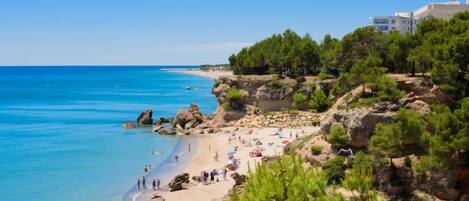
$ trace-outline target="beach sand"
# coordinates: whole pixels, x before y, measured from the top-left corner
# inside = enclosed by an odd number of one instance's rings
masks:
[[[230,71],[202,71],[198,69],[161,69],[162,71],[173,72],[189,74],[203,77],[211,79],[218,79],[222,77],[231,76],[234,74]]]
[[[296,133],[300,137],[317,131],[319,127],[308,127],[297,129],[283,129],[281,136],[285,137],[280,139],[279,135],[272,135],[278,132],[278,128],[267,128],[253,129],[253,134],[248,134],[249,128],[242,128],[236,131],[232,127],[224,128],[221,133],[206,135],[199,135],[197,149],[193,155],[185,172],[189,173],[191,177],[195,175],[199,176],[201,171],[205,170],[208,171],[223,168],[228,158],[227,153],[233,150],[234,146],[238,146],[239,148],[234,157],[241,160],[240,167],[236,170],[237,173],[248,175],[248,169],[255,170],[256,164],[261,162],[261,157],[254,158],[250,157],[249,152],[253,151],[256,147],[254,139],[259,139],[264,145],[257,146],[266,149],[261,153],[265,156],[269,156],[282,155],[285,144],[281,142],[287,140],[291,142],[296,138]],[[202,201],[221,200],[229,191],[234,184],[234,180],[229,176],[235,172],[229,171],[227,175],[227,181],[223,181],[222,175],[217,176],[221,182],[216,182],[212,184],[206,185],[199,183],[192,183],[188,189],[174,192],[163,192],[162,195],[166,201],[181,201],[185,200],[198,201]],[[219,155],[219,161],[214,160],[215,150]],[[239,136],[247,142],[243,145],[239,140]],[[246,146],[250,141],[252,146]],[[229,143],[230,137],[234,139]],[[148,195],[146,195],[147,200],[150,200]],[[273,142],[273,146],[268,144]],[[292,137],[289,136],[292,132]]]

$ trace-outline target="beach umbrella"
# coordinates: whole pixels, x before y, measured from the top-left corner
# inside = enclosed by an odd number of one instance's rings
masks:
[[[235,151],[231,151],[226,154],[229,156],[231,156],[237,153]]]

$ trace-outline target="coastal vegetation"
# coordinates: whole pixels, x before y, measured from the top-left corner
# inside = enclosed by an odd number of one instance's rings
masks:
[[[236,88],[232,88],[228,90],[225,96],[225,101],[222,105],[225,110],[239,110],[243,108],[244,106],[245,95],[242,91],[242,90]]]
[[[281,89],[282,77],[296,78],[296,87],[292,94],[291,106],[298,110],[312,110],[317,113],[328,111],[339,96],[347,97],[346,109],[341,115],[334,116],[337,122],[324,132],[326,142],[330,144],[335,156],[325,160],[319,156],[327,154],[323,146],[314,144],[307,147],[308,166],[298,155],[293,153],[259,166],[256,172],[251,174],[244,187],[244,192],[235,196],[234,200],[378,200],[378,192],[395,193],[392,189],[400,189],[398,196],[409,196],[411,189],[417,189],[451,200],[460,198],[459,190],[464,184],[454,181],[441,184],[436,178],[454,178],[458,171],[468,169],[469,162],[469,12],[462,12],[447,21],[431,18],[418,23],[416,34],[402,34],[394,30],[386,34],[369,27],[359,28],[340,39],[336,39],[327,34],[319,44],[306,35],[302,37],[290,30],[272,36],[249,47],[230,57],[230,65],[236,75],[258,74],[278,74],[268,85],[269,89]],[[360,144],[350,133],[356,124],[358,129],[371,129]],[[330,86],[323,82],[307,90],[308,76],[315,76],[315,81],[332,81]],[[348,120],[344,115],[362,117],[361,121]],[[349,191],[350,197],[336,192],[336,188]],[[301,148],[314,138],[303,138]],[[351,152],[346,156],[338,156],[339,150]],[[437,193],[433,192],[434,188],[445,189]]]

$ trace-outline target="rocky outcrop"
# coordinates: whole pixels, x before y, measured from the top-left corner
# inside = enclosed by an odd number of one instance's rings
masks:
[[[240,174],[236,172],[232,174],[231,175],[232,179],[233,178],[235,182],[235,186],[237,186],[241,185],[245,182],[246,178],[246,176],[244,175],[240,175]]]
[[[460,193],[456,188],[456,184],[458,171],[456,170],[451,171],[447,170],[441,170],[439,171],[435,171],[428,174],[426,176],[423,180],[419,182],[418,187],[423,190],[441,199],[448,200],[456,200],[460,197]]]
[[[403,105],[417,101],[421,101],[426,103],[430,105],[436,103],[448,103],[452,101],[452,97],[439,88],[439,86],[430,84],[429,82],[424,80],[420,77],[411,77],[400,75],[390,75],[390,77],[396,81],[399,89],[404,90],[407,94],[401,101]]]
[[[157,131],[153,130],[155,131],[153,132],[157,132],[163,135],[176,135],[177,133],[176,129],[174,128],[161,128],[159,129],[155,130]]]
[[[366,147],[374,129],[375,125],[378,123],[387,123],[392,122],[395,112],[389,112],[379,113],[375,112],[373,108],[357,108],[350,110],[337,110],[328,114],[324,121],[321,122],[321,129],[324,133],[328,134],[331,128],[335,124],[341,124],[347,129],[347,133],[351,142],[350,146],[357,148],[361,148]]]
[[[421,114],[428,114],[431,110],[431,105],[421,100],[416,100],[416,101],[405,104],[404,108],[411,109],[420,113]]]
[[[126,129],[136,128],[137,126],[137,124],[133,122],[129,121],[127,121],[121,126]]]
[[[295,128],[305,126],[319,126],[319,120],[320,114],[305,112],[297,111],[299,112],[270,112],[270,113],[255,115],[257,114],[247,115],[238,121],[233,125],[239,127],[257,128],[270,127],[275,128],[282,127],[291,128]]]
[[[168,185],[168,188],[169,186],[171,192],[174,191],[176,191],[184,189],[184,186],[188,184],[190,181],[190,177],[188,173],[184,173],[179,175],[178,175],[173,178]]]
[[[142,125],[149,125],[153,124],[152,113],[153,113],[151,109],[148,109],[146,110],[140,114],[138,118],[137,119],[137,124]]]
[[[173,120],[172,125],[173,123],[173,127],[183,129],[189,129],[194,128],[203,122],[204,118],[204,117],[200,110],[198,106],[194,104],[191,104],[188,110],[180,109],[177,113]]]

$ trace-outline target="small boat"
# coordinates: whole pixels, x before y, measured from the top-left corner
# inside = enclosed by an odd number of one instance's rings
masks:
[[[187,90],[191,90],[192,88],[188,86],[184,88]]]

